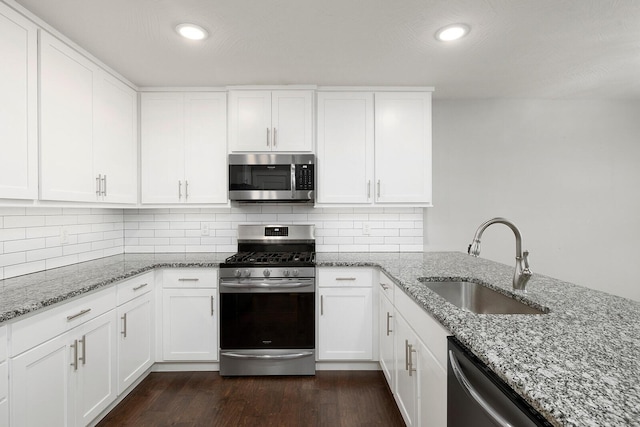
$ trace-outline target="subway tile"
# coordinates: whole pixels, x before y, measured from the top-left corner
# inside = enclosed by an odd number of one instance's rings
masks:
[[[105,248],[103,252],[103,256],[108,256],[119,255],[123,253],[123,245],[121,244],[110,248]]]
[[[370,220],[387,221],[398,221],[400,217],[400,215],[396,213],[383,213],[381,214],[370,214],[369,217]]]
[[[122,230],[111,230],[113,231],[108,231],[104,232],[103,237],[103,239],[107,240],[123,238],[124,235]]]
[[[101,222],[102,223],[91,224],[91,232],[102,232],[109,231],[113,230],[113,226],[109,223],[105,223]]]
[[[46,263],[44,260],[38,261],[18,264],[4,267],[4,278],[8,278],[15,277],[36,272],[44,270],[46,267]]]
[[[180,229],[184,230],[189,229],[195,229],[200,230],[201,228],[201,223],[198,221],[191,221],[189,222],[185,221],[181,221],[179,222],[174,222],[166,223],[170,226],[166,228],[169,229]]]
[[[137,245],[133,246],[126,246],[126,244],[124,249],[125,253],[154,253],[155,251],[155,247],[151,245],[152,246],[141,246]]]
[[[160,237],[152,237],[150,238],[139,238],[139,244],[142,245],[170,245],[170,238],[166,237],[158,238]]]
[[[370,252],[399,252],[400,248],[399,245],[385,244],[381,245],[370,245],[369,248]]]
[[[332,245],[334,244],[328,245],[323,244],[321,245],[317,245],[316,250],[322,252],[339,252],[339,245]]]
[[[63,228],[67,230],[68,234],[72,235],[73,234],[80,234],[91,233],[92,231],[92,225],[90,224],[79,224],[75,225],[70,225],[58,227],[58,234],[62,233],[61,229]]]
[[[182,237],[177,237],[173,238],[170,238],[170,244],[173,245],[195,245],[200,243],[200,238],[190,237],[192,238]]]
[[[26,260],[27,262],[43,260],[47,260],[53,258],[60,257],[62,254],[62,247],[58,246],[59,247],[54,247],[43,249],[29,251],[24,253],[26,256]]]
[[[164,222],[142,221],[140,222],[139,223],[139,228],[142,229],[169,229],[170,227],[173,223],[164,221]]]
[[[157,221],[185,221],[185,214],[181,213],[164,213],[160,214],[155,214],[154,216],[154,220]]]
[[[38,238],[34,239],[30,239],[7,241],[4,245],[4,252],[6,253],[23,252],[37,249],[41,249],[46,247],[46,242],[45,238]]]
[[[69,225],[78,223],[78,217],[74,215],[55,215],[51,216],[45,216],[45,224],[46,226]]]
[[[258,213],[254,214],[247,214],[246,219],[246,223],[259,223],[263,221],[274,223],[277,222],[277,218],[278,218],[277,214],[263,214]]]
[[[353,237],[337,236],[327,236],[323,238],[324,244],[335,245],[344,245],[353,244],[354,240],[353,241]]]
[[[0,207],[0,216],[21,216],[26,215],[26,209],[28,208],[18,207]]]
[[[36,227],[41,226],[45,226],[45,216],[28,216],[5,216],[4,219],[4,225],[3,225],[5,229],[13,228]]]
[[[188,252],[217,252],[218,250],[216,245],[186,245],[185,247],[185,251]]]
[[[184,219],[184,221],[201,222],[207,222],[214,221],[215,219],[215,215],[213,214],[197,214],[193,213],[191,214],[185,214]]]
[[[354,244],[365,244],[369,245],[378,244],[376,245],[384,244],[384,237],[378,236],[363,236],[357,237],[358,236],[354,237]]]
[[[62,248],[62,253],[64,256],[73,254],[77,254],[91,251],[92,247],[91,248],[91,243],[84,243],[82,244],[64,245]]]
[[[145,237],[168,237],[173,238],[186,237],[185,232],[192,230],[176,229],[171,229],[167,230],[139,230],[142,231],[151,231],[154,233],[153,236],[144,236]],[[196,229],[198,236],[200,235],[200,231]],[[194,236],[189,236],[192,237]]]
[[[24,237],[28,239],[33,238],[45,237],[58,236],[60,235],[60,226],[51,226],[49,227],[31,227],[26,229],[26,232]],[[1,235],[1,230],[0,234]]]
[[[339,252],[368,252],[369,250],[369,245],[360,245],[352,244],[350,245],[339,245]]]
[[[400,251],[407,252],[421,252],[424,250],[424,246],[421,244],[416,244],[412,245],[400,245]]]
[[[104,233],[100,232],[97,232],[93,233],[87,233],[79,234],[78,237],[78,243],[92,242],[99,241],[103,239]]]
[[[45,207],[31,207],[26,209],[25,214],[28,215],[62,215],[63,213],[63,209],[61,208]]]
[[[78,262],[81,262],[93,260],[104,257],[104,251],[102,250],[97,250],[93,251],[85,252],[77,254],[78,260]]]
[[[399,230],[400,236],[418,236],[422,237],[423,235],[423,229],[409,228],[407,229],[401,229]]]
[[[69,207],[71,208],[62,208],[62,210],[61,214],[66,215],[90,215],[91,213],[91,208],[73,208]]]
[[[111,248],[115,246],[113,240],[100,240],[102,241],[91,242],[91,250],[99,250],[109,248]]]
[[[19,252],[15,253],[12,253],[0,255],[0,266],[6,267],[6,266],[23,263],[27,262],[26,253],[24,252]]]
[[[5,241],[20,240],[26,237],[26,228],[8,228],[6,229],[0,229],[0,241]]]
[[[414,224],[413,221],[385,221],[384,224],[384,228],[391,229],[413,228]]]
[[[166,246],[155,246],[155,252],[158,253],[182,253],[186,252],[186,248],[185,246],[177,245],[168,245]]]

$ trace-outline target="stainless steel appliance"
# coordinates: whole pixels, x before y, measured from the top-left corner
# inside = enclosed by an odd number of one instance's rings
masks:
[[[220,264],[220,374],[224,376],[253,375],[315,375],[315,242],[313,225],[239,225],[238,230],[238,252]]]
[[[315,156],[311,154],[229,154],[229,197],[230,201],[247,202],[300,202],[313,203],[315,196]]]
[[[454,337],[449,337],[448,350],[449,359],[447,396],[448,400],[447,417],[447,427],[466,427],[470,426],[483,427],[512,427],[551,426],[551,424],[494,373],[479,359],[467,349]]]

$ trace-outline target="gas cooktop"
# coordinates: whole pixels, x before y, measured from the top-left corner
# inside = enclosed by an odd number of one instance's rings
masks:
[[[267,265],[280,266],[311,266],[315,265],[315,252],[239,252],[225,259],[224,266],[228,267],[249,266],[263,266]]]

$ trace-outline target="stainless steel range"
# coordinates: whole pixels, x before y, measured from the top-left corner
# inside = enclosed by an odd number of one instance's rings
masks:
[[[220,266],[220,374],[224,376],[251,375],[315,375],[315,242],[313,225],[240,225],[238,229],[238,253],[226,259]]]

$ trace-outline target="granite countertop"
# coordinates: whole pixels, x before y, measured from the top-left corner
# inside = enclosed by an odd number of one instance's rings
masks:
[[[318,266],[376,266],[388,273],[406,293],[444,326],[555,426],[640,426],[640,303],[534,273],[527,286],[527,294],[518,298],[531,305],[550,309],[545,315],[498,315],[470,313],[453,306],[425,287],[419,278],[438,279],[470,279],[511,295],[513,267],[455,252],[426,252],[422,253],[317,253]],[[133,254],[119,255],[0,281],[0,324],[157,267],[215,267],[230,254],[221,253],[196,254]]]

